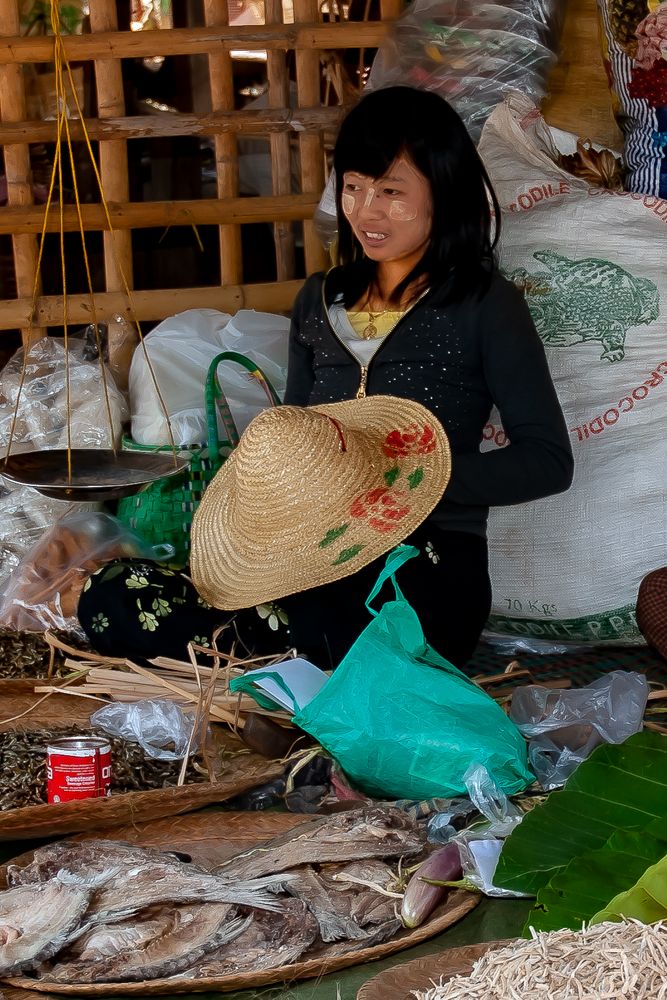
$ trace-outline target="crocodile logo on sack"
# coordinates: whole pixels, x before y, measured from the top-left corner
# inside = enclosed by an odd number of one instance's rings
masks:
[[[533,257],[545,265],[547,270],[532,273],[521,267],[514,270],[507,275],[524,293],[538,332],[546,346],[568,346],[589,341],[598,341],[603,349],[600,359],[614,362],[624,359],[626,334],[630,328],[655,322],[659,315],[660,300],[657,286],[648,279],[634,276],[619,266],[603,259],[589,258],[574,260],[550,250],[534,252]]]

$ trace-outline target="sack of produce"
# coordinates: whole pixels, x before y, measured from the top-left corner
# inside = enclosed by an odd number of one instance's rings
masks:
[[[664,265],[667,203],[655,197],[605,190],[560,169],[552,135],[534,106],[515,94],[492,112],[478,146],[504,210],[500,266],[524,291],[546,353],[571,436],[575,459],[575,481],[567,493],[528,504],[491,509],[489,535],[494,603],[489,623],[491,631],[550,641],[641,642],[634,611],[639,583],[647,572],[667,562],[667,440],[663,429],[667,395],[667,272]],[[508,443],[497,414],[493,412],[484,433],[483,449],[504,448]]]
[[[393,574],[403,563],[417,554],[416,547],[404,545],[391,552],[366,605],[373,618],[323,688],[294,718],[293,723],[311,734],[330,752],[357,787],[371,795],[384,799],[451,797],[467,793],[465,776],[471,764],[483,764],[503,793],[516,794],[535,780],[527,765],[525,742],[516,727],[492,698],[427,644],[417,614],[402,594]],[[394,584],[395,600],[387,601],[378,613],[370,605],[387,579]]]

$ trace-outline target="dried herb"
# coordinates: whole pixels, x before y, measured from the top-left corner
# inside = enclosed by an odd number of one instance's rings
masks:
[[[46,677],[48,673],[51,652],[51,648],[46,641],[44,633],[21,631],[0,627],[0,678]],[[78,640],[69,633],[54,630],[52,634],[63,641],[80,650],[89,650],[90,646],[86,642]],[[54,674],[65,674],[70,669],[64,667],[65,653],[55,649]]]
[[[0,811],[46,802],[46,748],[51,739],[75,735],[106,735],[81,727],[73,726],[58,729],[0,733]],[[177,785],[181,761],[162,761],[147,757],[140,745],[114,737],[109,737],[112,753],[112,794],[157,789]],[[189,761],[185,780],[187,784],[198,783],[209,779],[206,771],[193,756]]]
[[[560,154],[557,161],[559,166],[576,177],[583,179],[593,186],[613,190],[623,191],[624,170],[620,160],[608,149],[594,150],[589,139],[578,139],[575,153],[568,155]]]

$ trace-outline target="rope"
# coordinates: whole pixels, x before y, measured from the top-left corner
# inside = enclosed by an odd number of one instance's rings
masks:
[[[99,171],[63,41],[60,15],[57,0],[51,0],[51,25],[54,37],[55,84],[57,113],[57,131],[54,157],[38,248],[38,254],[33,285],[27,344],[24,354],[19,384],[4,461],[5,466],[11,453],[32,342],[31,333],[34,328],[40,278],[49,214],[52,205],[56,179],[59,187],[59,205],[61,274],[63,293],[63,323],[65,358],[67,429],[67,482],[72,483],[71,401],[67,277],[64,237],[64,211],[62,153],[63,131],[67,145],[88,290],[102,381],[105,406],[112,452],[117,457],[117,451],[114,440],[109,386],[104,362],[89,259],[87,250],[69,121],[64,70],[67,77],[97,185],[108,229],[113,256],[128,302],[129,312],[142,346],[155,391],[166,420],[174,464],[178,464],[178,455],[169,416],[136,314],[128,281],[117,253],[114,238],[114,230]]]

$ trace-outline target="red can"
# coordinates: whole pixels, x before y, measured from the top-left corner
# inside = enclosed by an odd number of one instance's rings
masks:
[[[47,800],[49,804],[93,797],[103,797],[110,794],[111,772],[111,744],[103,738],[95,737],[65,737],[51,742],[47,747]]]

